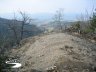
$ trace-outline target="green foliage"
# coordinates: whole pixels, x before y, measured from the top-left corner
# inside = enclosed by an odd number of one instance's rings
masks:
[[[73,29],[78,30],[80,29],[80,21],[79,21],[77,22],[75,23],[77,24],[73,24],[72,27]]]
[[[96,30],[96,12],[93,12],[93,15],[90,19],[90,24],[91,24],[90,28],[94,33]]]
[[[90,28],[87,28],[82,31],[87,34],[88,33],[92,33],[94,31]]]
[[[75,26],[77,30],[80,29],[80,21],[78,21],[76,25],[75,23]]]
[[[88,33],[92,33],[96,32],[96,12],[93,12],[92,18],[91,16],[90,19],[90,26],[83,30],[83,32],[87,34]]]

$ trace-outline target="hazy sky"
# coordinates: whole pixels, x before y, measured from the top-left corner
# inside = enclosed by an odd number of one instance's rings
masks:
[[[53,13],[59,8],[63,8],[65,13],[82,13],[86,11],[84,10],[88,10],[90,12],[92,10],[93,6],[96,7],[96,0],[0,0],[0,14],[5,13],[11,13],[15,12],[22,11],[30,13],[42,13],[40,12],[47,13]]]

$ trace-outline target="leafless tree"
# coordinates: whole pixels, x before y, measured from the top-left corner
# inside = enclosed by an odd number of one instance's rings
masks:
[[[9,28],[8,29],[13,32],[13,38],[15,38],[16,44],[19,44],[19,37],[18,39],[19,36],[18,31],[18,27],[17,20],[14,12],[14,18],[11,20],[9,20],[8,24],[7,24]]]
[[[19,12],[21,16],[21,20],[19,19],[18,21],[15,15],[15,12],[14,14],[14,18],[11,20],[9,20],[8,24],[7,24],[9,28],[9,30],[13,32],[13,37],[17,45],[18,44],[21,42],[19,41],[23,39],[24,31],[24,29],[25,25],[31,23],[31,20],[28,16],[28,15],[22,12]]]
[[[89,27],[90,25],[90,19],[91,13],[89,13],[87,9],[85,9],[85,13],[83,14],[82,12],[81,15],[77,17],[77,21],[78,19],[77,23],[80,27],[78,29],[78,33],[82,33],[80,32],[84,30],[84,29]],[[93,12],[93,7],[92,10]]]
[[[55,15],[54,16],[54,21],[60,26],[60,30],[62,30],[62,22],[64,19],[63,13],[63,9],[58,9],[60,10],[57,10]]]
[[[22,22],[21,25],[21,34],[20,39],[22,40],[23,39],[24,31],[24,27],[26,24],[30,24],[32,20],[33,19],[29,19],[31,18],[25,13],[20,11],[21,12],[19,12],[22,18],[21,21]]]

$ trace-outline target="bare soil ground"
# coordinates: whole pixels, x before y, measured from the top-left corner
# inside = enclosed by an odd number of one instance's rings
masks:
[[[46,69],[48,69],[52,67],[56,66],[56,71],[52,70],[54,71],[50,71],[50,72],[54,72],[58,71],[56,72],[95,72],[96,64],[96,44],[93,44],[87,41],[88,40],[81,39],[77,37],[64,33],[53,33],[53,34],[38,36],[28,38],[22,41],[22,45],[21,47],[17,49],[13,49],[11,55],[11,56],[15,56],[19,57],[21,64],[22,62],[22,66],[19,71],[20,72],[46,72]]]

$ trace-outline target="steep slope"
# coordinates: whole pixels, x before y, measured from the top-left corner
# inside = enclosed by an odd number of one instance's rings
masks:
[[[79,72],[93,72],[94,69],[96,64],[96,45],[89,42],[83,39],[81,39],[77,37],[75,37],[71,35],[69,35],[65,33],[53,33],[53,34],[38,36],[32,37],[31,39],[31,37],[25,40],[23,40],[22,45],[22,47],[18,49],[13,49],[12,52],[13,57],[14,55],[18,57],[20,57],[20,61],[22,64],[22,66],[20,70],[18,71],[23,72],[23,71],[26,72],[32,72],[32,68],[33,69],[40,71],[44,71],[49,68],[55,66],[53,65],[57,66],[58,72],[76,72],[74,71]]]
[[[18,43],[20,43],[18,42],[22,39],[20,39],[21,37],[21,33],[22,21],[16,20],[10,19],[12,20],[1,18],[0,19],[0,47],[4,49],[10,49],[10,47],[11,47],[17,44]],[[25,38],[37,35],[41,33],[42,31],[40,28],[35,25],[31,24],[25,24],[23,30],[23,38]],[[6,50],[2,50],[4,51]]]

